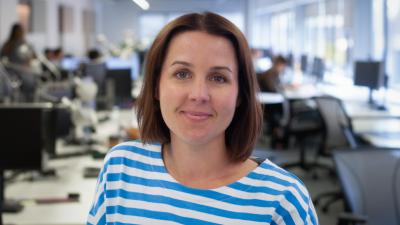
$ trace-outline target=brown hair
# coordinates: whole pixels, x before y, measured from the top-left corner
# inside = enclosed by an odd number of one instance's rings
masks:
[[[2,50],[1,52],[1,56],[7,56],[9,57],[14,49],[18,41],[23,41],[24,39],[24,30],[21,24],[17,23],[16,23],[12,26],[10,34],[8,39],[4,45]]]
[[[163,143],[170,143],[170,131],[163,119],[161,114],[159,102],[156,97],[162,66],[165,59],[168,47],[171,39],[180,33],[187,31],[202,31],[210,34],[224,37],[231,42],[235,50],[238,65],[239,103],[232,120],[225,132],[225,141],[229,152],[228,153],[231,161],[236,162],[246,160],[250,155],[261,130],[262,124],[262,112],[261,107],[256,98],[256,93],[258,89],[252,62],[250,49],[244,36],[238,28],[228,20],[221,16],[210,12],[205,12],[201,14],[193,13],[184,15],[174,20],[165,26],[156,37],[147,55],[144,70],[144,83],[139,97],[137,103],[137,114],[141,138],[144,143],[156,141]]]
[[[279,55],[273,58],[273,63],[274,65],[279,64],[287,64],[288,62],[286,58],[281,55]]]

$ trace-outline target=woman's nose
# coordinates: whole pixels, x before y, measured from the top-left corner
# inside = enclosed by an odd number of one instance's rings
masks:
[[[190,87],[189,92],[189,99],[192,101],[202,102],[206,102],[210,100],[210,97],[209,88],[205,80],[199,80],[192,83],[194,84]]]

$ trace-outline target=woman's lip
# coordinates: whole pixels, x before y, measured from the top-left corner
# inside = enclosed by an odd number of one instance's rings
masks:
[[[198,121],[205,120],[212,116],[212,114],[204,112],[188,111],[181,111],[186,117],[192,120]]]

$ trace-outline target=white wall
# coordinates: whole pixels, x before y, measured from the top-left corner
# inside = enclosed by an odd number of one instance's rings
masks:
[[[0,44],[1,46],[8,37],[10,28],[17,20],[17,16],[16,11],[17,0],[0,0]]]
[[[84,55],[86,52],[84,41],[83,22],[83,9],[95,11],[93,4],[93,0],[76,0],[72,1],[68,0],[34,0],[32,3],[32,10],[34,31],[27,34],[27,39],[34,47],[38,52],[42,52],[44,48],[48,47],[53,48],[62,46],[65,52],[77,55]],[[16,8],[18,0],[0,0],[0,44],[1,46],[8,37],[12,24],[18,21],[18,18]],[[73,8],[73,30],[62,38],[60,36],[58,29],[58,9],[60,5],[64,5]],[[87,47],[93,47],[93,42],[90,46]]]
[[[247,15],[247,8],[248,0],[147,0],[150,4],[150,9],[147,11],[143,11],[130,0],[96,0],[96,14],[100,17],[98,21],[101,24],[97,24],[98,32],[105,34],[108,40],[114,43],[119,43],[123,38],[124,31],[129,30],[139,33],[139,23],[138,19],[140,15],[144,13],[161,12],[179,13],[211,11],[216,12],[237,12]],[[246,15],[244,24],[246,25]]]
[[[355,4],[354,7],[358,10],[354,10],[353,19],[354,51],[354,60],[366,59],[373,56],[373,42],[372,13],[372,0],[355,0]]]
[[[61,41],[65,53],[71,53],[75,55],[85,55],[87,50],[84,45],[83,19],[83,10],[88,9],[95,10],[91,0],[84,0],[86,1],[81,0],[77,1],[65,0],[47,0],[52,1],[58,2],[58,4],[52,4],[48,9],[48,11],[58,11],[58,5],[61,4],[67,6],[72,7],[73,11],[73,28],[72,32],[64,34]],[[89,49],[92,46],[88,46]]]
[[[124,31],[128,30],[128,29],[134,32],[138,32],[138,17],[140,13],[140,8],[136,7],[132,1],[125,1],[122,0],[118,1],[97,1],[97,10],[96,15],[98,16],[97,21],[98,34],[104,34],[107,38],[107,39],[113,43],[118,43],[123,40]]]

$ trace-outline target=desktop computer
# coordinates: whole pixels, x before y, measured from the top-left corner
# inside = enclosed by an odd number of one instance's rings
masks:
[[[312,66],[311,75],[314,76],[315,80],[318,82],[322,81],[324,77],[325,71],[325,63],[323,59],[319,57],[315,57]]]
[[[125,69],[108,69],[106,75],[107,79],[112,80],[114,85],[114,94],[116,102],[116,104],[122,107],[126,106],[130,107],[130,103],[131,103],[133,99],[132,94],[132,85],[131,70],[132,69],[129,68]]]
[[[376,105],[378,109],[384,109],[384,106],[377,106],[376,103],[373,99],[373,90],[376,90],[383,86],[384,86],[385,77],[384,74],[384,64],[380,61],[356,61],[354,67],[354,85],[368,87],[369,89],[369,96],[368,103],[375,107]]]
[[[300,68],[303,73],[307,73],[308,71],[308,59],[307,55],[301,55],[300,60]]]
[[[2,207],[1,212],[12,211],[17,211],[23,208],[19,205],[7,205],[4,196],[4,170],[43,170],[45,161],[45,155],[55,151],[55,138],[54,131],[55,123],[52,104],[48,103],[21,103],[19,104],[8,104],[0,105],[0,121],[1,127],[0,131],[1,143],[0,172],[0,203]]]

